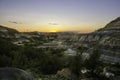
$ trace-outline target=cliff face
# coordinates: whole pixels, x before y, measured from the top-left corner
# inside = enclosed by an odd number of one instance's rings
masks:
[[[107,45],[112,47],[116,46],[120,46],[120,37],[119,36],[120,32],[118,33],[94,33],[82,35],[80,36],[79,41],[85,41],[90,42],[94,42],[100,45]]]
[[[119,43],[120,45],[120,35],[119,37],[120,33],[120,17],[112,21],[103,28],[96,31],[92,33],[88,34],[84,34],[80,36],[79,41],[88,41],[89,42],[94,41],[98,43],[103,45],[116,46],[120,46]]]
[[[114,62],[119,62],[120,64],[120,17],[116,19],[107,24],[105,27],[94,32],[93,33],[80,35],[79,41],[82,42],[86,42],[88,43],[88,47],[95,48],[97,48],[103,51],[102,57],[105,61],[106,60]]]

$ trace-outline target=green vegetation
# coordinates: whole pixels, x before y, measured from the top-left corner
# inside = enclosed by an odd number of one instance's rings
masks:
[[[115,65],[103,63],[100,59],[101,52],[97,50],[94,50],[90,57],[85,60],[83,60],[82,55],[83,52],[87,50],[87,48],[83,47],[79,47],[77,51],[77,55],[73,56],[64,56],[63,51],[65,50],[63,49],[50,49],[52,48],[44,49],[37,49],[31,46],[17,46],[13,44],[9,41],[4,39],[0,39],[0,67],[15,67],[26,70],[30,72],[35,76],[38,77],[42,77],[42,75],[54,75],[59,71],[65,68],[69,68],[74,75],[76,75],[76,79],[79,80],[77,79],[91,78],[97,80],[101,79],[102,80],[110,80],[110,78],[105,77],[104,72],[103,74],[103,69],[107,67],[107,71],[114,73],[116,75],[120,75],[119,72],[120,72],[119,67],[120,65],[118,64],[113,64]],[[89,71],[85,73],[83,73],[80,71],[84,69],[85,69]]]
[[[30,71],[32,71],[39,74],[54,74],[59,70],[63,68],[62,54],[58,53],[63,50],[61,50],[57,49],[59,50],[49,49],[48,49],[46,54],[46,50],[40,49],[36,49],[32,47],[26,46],[17,46],[6,40],[2,40],[1,38],[0,43],[0,67],[15,67],[20,68],[25,70],[30,69]]]

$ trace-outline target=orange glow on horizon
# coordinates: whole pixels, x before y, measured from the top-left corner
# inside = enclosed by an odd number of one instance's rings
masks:
[[[51,29],[45,29],[33,28],[29,29],[25,28],[12,28],[18,30],[20,32],[35,32],[33,31],[37,32],[35,31],[40,32],[52,32],[50,33],[59,32],[70,32],[68,31],[73,32],[71,31],[76,32],[85,33],[89,33],[94,31],[96,30],[92,29],[94,30],[90,29],[85,30],[87,29],[74,30],[65,30],[67,29],[63,30]]]
[[[38,32],[73,32],[71,31],[75,32],[84,33],[89,33],[94,31],[98,29],[97,28],[93,28],[90,26],[91,27],[87,27],[87,29],[84,27],[76,27],[72,28],[74,27],[68,27],[68,28],[61,26],[63,27],[57,27],[59,26],[52,28],[48,27],[44,27],[42,28],[39,26],[31,26],[27,27],[16,25],[10,25],[8,24],[7,26],[7,24],[4,26],[15,29],[20,32],[35,32],[33,31]]]
[[[47,32],[59,32],[57,30],[53,29],[52,29]]]

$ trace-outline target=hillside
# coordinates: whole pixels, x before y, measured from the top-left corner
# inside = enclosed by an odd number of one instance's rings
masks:
[[[0,37],[6,37],[7,38],[16,36],[14,35],[20,32],[17,31],[17,30],[10,28],[0,25]]]
[[[92,33],[80,35],[79,41],[81,42],[85,42],[83,45],[82,43],[81,43],[84,47],[84,45],[85,44],[89,45],[87,46],[95,49],[98,48],[98,49],[103,51],[103,53],[102,58],[106,61],[115,62],[119,62],[120,60],[120,17],[116,19],[107,24],[104,28],[98,30]]]
[[[18,31],[14,29],[10,28],[0,25],[0,32],[9,32],[14,33],[18,33]]]

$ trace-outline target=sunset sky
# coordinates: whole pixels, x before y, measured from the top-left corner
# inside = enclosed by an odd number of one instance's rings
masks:
[[[36,31],[45,32],[72,31],[76,31],[84,33],[91,32],[97,29],[104,27],[107,23],[116,18],[120,16],[120,0],[0,0],[0,25],[6,26],[8,27],[17,29],[19,31]]]

